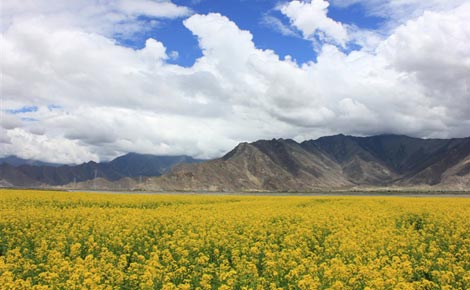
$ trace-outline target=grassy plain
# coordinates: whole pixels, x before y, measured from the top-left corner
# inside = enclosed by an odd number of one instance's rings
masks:
[[[330,196],[249,196],[109,194],[15,190],[0,190],[0,288],[5,289],[267,289],[470,289],[470,198]]]

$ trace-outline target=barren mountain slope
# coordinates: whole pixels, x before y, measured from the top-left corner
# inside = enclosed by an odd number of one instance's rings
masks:
[[[320,158],[303,149],[299,144],[291,140],[281,140],[259,141],[250,144],[242,143],[222,158],[198,164],[185,164],[178,166],[162,177],[149,179],[145,185],[145,189],[164,190],[182,190],[243,191],[254,190],[295,191],[310,190],[321,187],[341,187],[353,185],[344,178],[338,165],[322,156]]]

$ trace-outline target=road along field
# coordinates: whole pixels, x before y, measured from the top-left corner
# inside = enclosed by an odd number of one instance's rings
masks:
[[[0,190],[0,289],[269,289],[470,289],[470,198],[461,198],[324,196],[318,197],[164,195],[79,193],[13,190]]]

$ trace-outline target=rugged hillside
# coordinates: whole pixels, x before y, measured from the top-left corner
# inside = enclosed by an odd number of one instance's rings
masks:
[[[260,190],[283,191],[299,191],[331,186],[336,188],[353,185],[344,178],[338,165],[321,154],[315,155],[306,150],[293,140],[281,140],[259,141],[250,144],[246,143],[241,143],[234,149],[221,158],[198,164],[185,164],[176,167],[167,174],[159,178],[150,178],[143,185],[143,189],[154,190],[184,190],[235,191]]]
[[[382,185],[386,185],[397,178],[397,173],[389,168],[381,158],[360,144],[360,138],[341,135],[335,136],[325,137],[314,140],[306,141],[301,144],[304,148],[313,152],[321,152],[329,158],[339,164],[346,179],[357,185],[365,184]]]
[[[369,137],[359,137],[336,135],[298,143],[292,140],[263,140],[252,143],[242,143],[222,158],[199,164],[188,164],[176,167],[168,173],[158,178],[150,178],[136,187],[149,190],[180,190],[241,191],[252,190],[283,191],[307,191],[323,188],[337,188],[387,186],[395,186],[400,188],[430,186],[441,189],[466,189],[470,182],[470,138],[452,139],[423,139],[392,135],[385,135]]]
[[[32,177],[23,172],[18,168],[7,163],[3,163],[5,164],[0,164],[0,187],[6,187],[21,186],[26,185],[29,187],[38,187],[43,185],[42,183],[36,180]]]
[[[167,172],[177,164],[184,163],[196,163],[202,161],[185,155],[177,156],[160,156],[145,154],[129,153],[113,160],[107,164],[111,170],[123,176],[129,177],[148,176],[159,176]]]
[[[470,190],[470,156],[467,156],[464,160],[451,167],[444,172],[441,177],[441,181],[439,185],[444,188],[449,188],[461,190]]]
[[[298,143],[289,139],[262,140],[251,143],[241,143],[221,158],[199,163],[188,156],[176,156],[168,157],[133,154],[128,154],[107,163],[99,163],[91,162],[75,166],[62,166],[58,167],[21,165],[17,167],[4,164],[0,166],[0,186],[46,186],[67,184],[68,188],[140,190],[148,190],[227,191],[310,191],[318,189],[336,189],[382,187],[411,188],[428,188],[460,190],[470,189],[470,138],[448,139],[422,139],[396,135],[384,135],[368,137],[359,137],[336,135]]]
[[[469,171],[468,159],[470,155],[470,139],[453,139],[443,143],[432,151],[432,153],[426,155],[419,152],[420,155],[425,155],[420,162],[421,166],[415,166],[408,172],[404,172],[404,176],[396,183],[404,185],[426,184],[433,185],[439,185],[447,178],[447,185],[452,185],[448,179],[454,176],[457,177],[470,178]]]
[[[65,185],[66,184],[80,182],[100,178],[110,181],[115,181],[127,177],[152,176],[159,176],[167,172],[174,166],[180,163],[184,163],[201,162],[188,156],[159,156],[130,153],[119,157],[109,162],[97,163],[92,161],[78,165],[72,166],[67,165],[57,166],[40,166],[25,164],[15,166],[5,163],[0,165],[0,185],[5,186],[19,186],[28,187]]]
[[[343,166],[344,173],[350,181],[360,185],[394,185],[405,186],[428,185],[439,185],[445,171],[456,165],[470,155],[470,138],[450,139],[422,139],[399,135],[384,135],[368,137],[358,137],[337,135],[301,143],[305,146],[315,147]]]

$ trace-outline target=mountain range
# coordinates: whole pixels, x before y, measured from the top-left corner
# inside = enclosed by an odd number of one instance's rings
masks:
[[[422,139],[396,135],[384,135],[368,137],[358,137],[338,135],[300,142],[287,139],[262,140],[251,143],[242,143],[221,158],[198,164],[181,164],[159,178],[148,178],[143,184],[137,185],[147,190],[253,191],[309,191],[325,189],[339,189],[373,187],[418,188],[429,188],[459,190],[468,190],[470,186],[470,138],[448,139]]]
[[[11,187],[45,187],[72,184],[98,178],[102,178],[111,181],[116,181],[123,178],[135,178],[149,176],[159,176],[167,172],[175,165],[181,163],[191,163],[203,161],[185,155],[177,156],[159,156],[146,154],[128,153],[109,162],[98,163],[93,161],[77,165],[70,165],[50,164],[32,160],[27,160],[12,156],[0,159],[0,185]]]
[[[0,165],[4,164],[8,164],[12,165],[16,167],[23,165],[42,166],[51,166],[56,167],[64,165],[66,164],[62,164],[54,163],[39,161],[40,160],[26,159],[20,158],[16,156],[12,155],[1,158],[0,159]]]
[[[162,171],[160,167],[152,167],[148,160],[149,156],[131,154],[104,164],[91,162],[73,167],[55,167],[58,172],[68,172],[75,168],[74,174],[56,174],[53,180],[45,178],[47,170],[54,170],[49,166],[39,166],[35,171],[24,165],[15,168],[23,174],[15,176],[23,181],[29,178],[47,185],[66,185],[62,188],[117,190],[138,190],[169,191],[179,190],[188,191],[309,191],[329,189],[344,189],[388,187],[399,188],[422,188],[444,190],[468,190],[470,186],[470,138],[438,139],[422,139],[399,135],[383,135],[367,137],[346,136],[341,134],[305,141],[300,143],[290,139],[261,140],[250,143],[241,143],[222,157],[202,162],[186,156],[179,156],[177,161],[171,157]],[[6,175],[3,166],[0,179],[15,185]],[[100,170],[96,179],[93,174],[95,169]],[[75,176],[76,182],[70,183]]]

